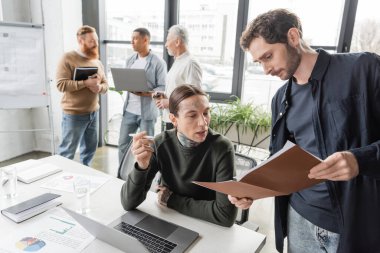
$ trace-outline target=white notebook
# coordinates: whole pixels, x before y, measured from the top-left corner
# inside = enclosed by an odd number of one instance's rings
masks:
[[[59,172],[63,170],[62,169],[55,165],[48,163],[42,163],[37,160],[27,160],[22,163],[13,165],[17,167],[17,177],[19,181],[26,183],[30,183],[48,176]]]

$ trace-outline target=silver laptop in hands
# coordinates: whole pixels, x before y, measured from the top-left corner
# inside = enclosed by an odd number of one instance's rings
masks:
[[[146,252],[154,252],[164,253],[168,252],[175,253],[182,253],[198,238],[199,234],[196,232],[175,224],[160,219],[138,210],[129,211],[125,214],[114,221],[108,226],[102,224],[87,217],[70,210],[62,208],[68,213],[89,232],[97,238],[125,252],[131,252],[135,253]]]
[[[144,92],[151,91],[152,89],[148,87],[146,75],[144,69],[139,69],[117,68],[111,68],[111,71],[114,83],[116,90],[122,91],[139,92]]]

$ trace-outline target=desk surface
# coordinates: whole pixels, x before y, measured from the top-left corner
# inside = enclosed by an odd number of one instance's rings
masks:
[[[257,252],[261,249],[265,242],[265,236],[259,233],[237,225],[227,228],[204,221],[183,215],[169,208],[159,205],[156,200],[156,193],[149,192],[147,198],[138,208],[138,209],[161,218],[188,228],[198,232],[200,236],[190,247],[187,252]],[[120,201],[120,190],[124,182],[118,178],[113,178],[91,195],[90,212],[87,216],[104,224],[108,224],[125,213]],[[45,182],[50,180],[55,176],[51,176],[30,184],[18,183],[18,196],[13,200],[1,199],[0,206],[0,210],[48,191],[62,195],[63,206],[71,209],[75,209],[75,198],[74,194],[60,191],[52,191],[39,187]],[[91,175],[104,175],[104,173],[80,164],[74,161],[58,156],[45,157],[41,161],[47,162],[57,165],[65,171]],[[19,224],[14,223],[2,215],[0,215],[0,236],[4,236],[15,229],[21,229],[23,225],[38,218],[38,216]],[[84,252],[120,252],[120,251],[96,239]]]

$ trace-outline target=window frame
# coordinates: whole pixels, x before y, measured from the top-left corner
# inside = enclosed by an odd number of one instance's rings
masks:
[[[249,0],[238,0],[238,10],[235,42],[232,83],[231,94],[215,92],[209,92],[211,98],[211,102],[223,103],[227,100],[231,100],[234,96],[241,98],[244,74],[245,62],[245,53],[240,47],[239,43],[240,37],[247,24],[248,20]],[[106,48],[107,44],[130,44],[130,41],[114,40],[110,40],[106,38],[106,23],[105,0],[82,0],[82,7],[83,23],[93,26],[97,29],[99,37],[100,58],[104,66],[107,66],[107,61]],[[345,52],[349,52],[353,33],[358,2],[360,0],[345,0],[340,32],[339,33],[338,46],[311,45],[312,49],[321,48],[328,50],[335,50],[339,53]],[[164,41],[151,41],[152,45],[163,45],[163,57],[167,64],[169,70],[173,62],[173,58],[169,56],[165,47],[165,43],[167,35],[167,30],[173,25],[178,24],[180,3],[179,0],[165,0],[164,29]],[[104,133],[103,129],[107,129],[107,96],[100,96],[100,103],[101,104],[100,111],[99,138],[99,146],[104,146]]]

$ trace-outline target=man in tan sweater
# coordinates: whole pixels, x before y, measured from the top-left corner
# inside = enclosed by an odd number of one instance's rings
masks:
[[[60,104],[63,110],[62,129],[62,139],[59,149],[59,155],[72,159],[80,142],[80,159],[83,164],[89,166],[92,159],[95,153],[98,141],[98,124],[99,94],[107,92],[108,84],[105,75],[103,65],[99,60],[98,49],[98,38],[95,28],[88,26],[81,26],[77,33],[77,38],[79,49],[65,53],[58,65],[56,78],[58,90],[64,93]],[[97,73],[84,80],[74,80],[74,72],[77,67],[98,67]]]

